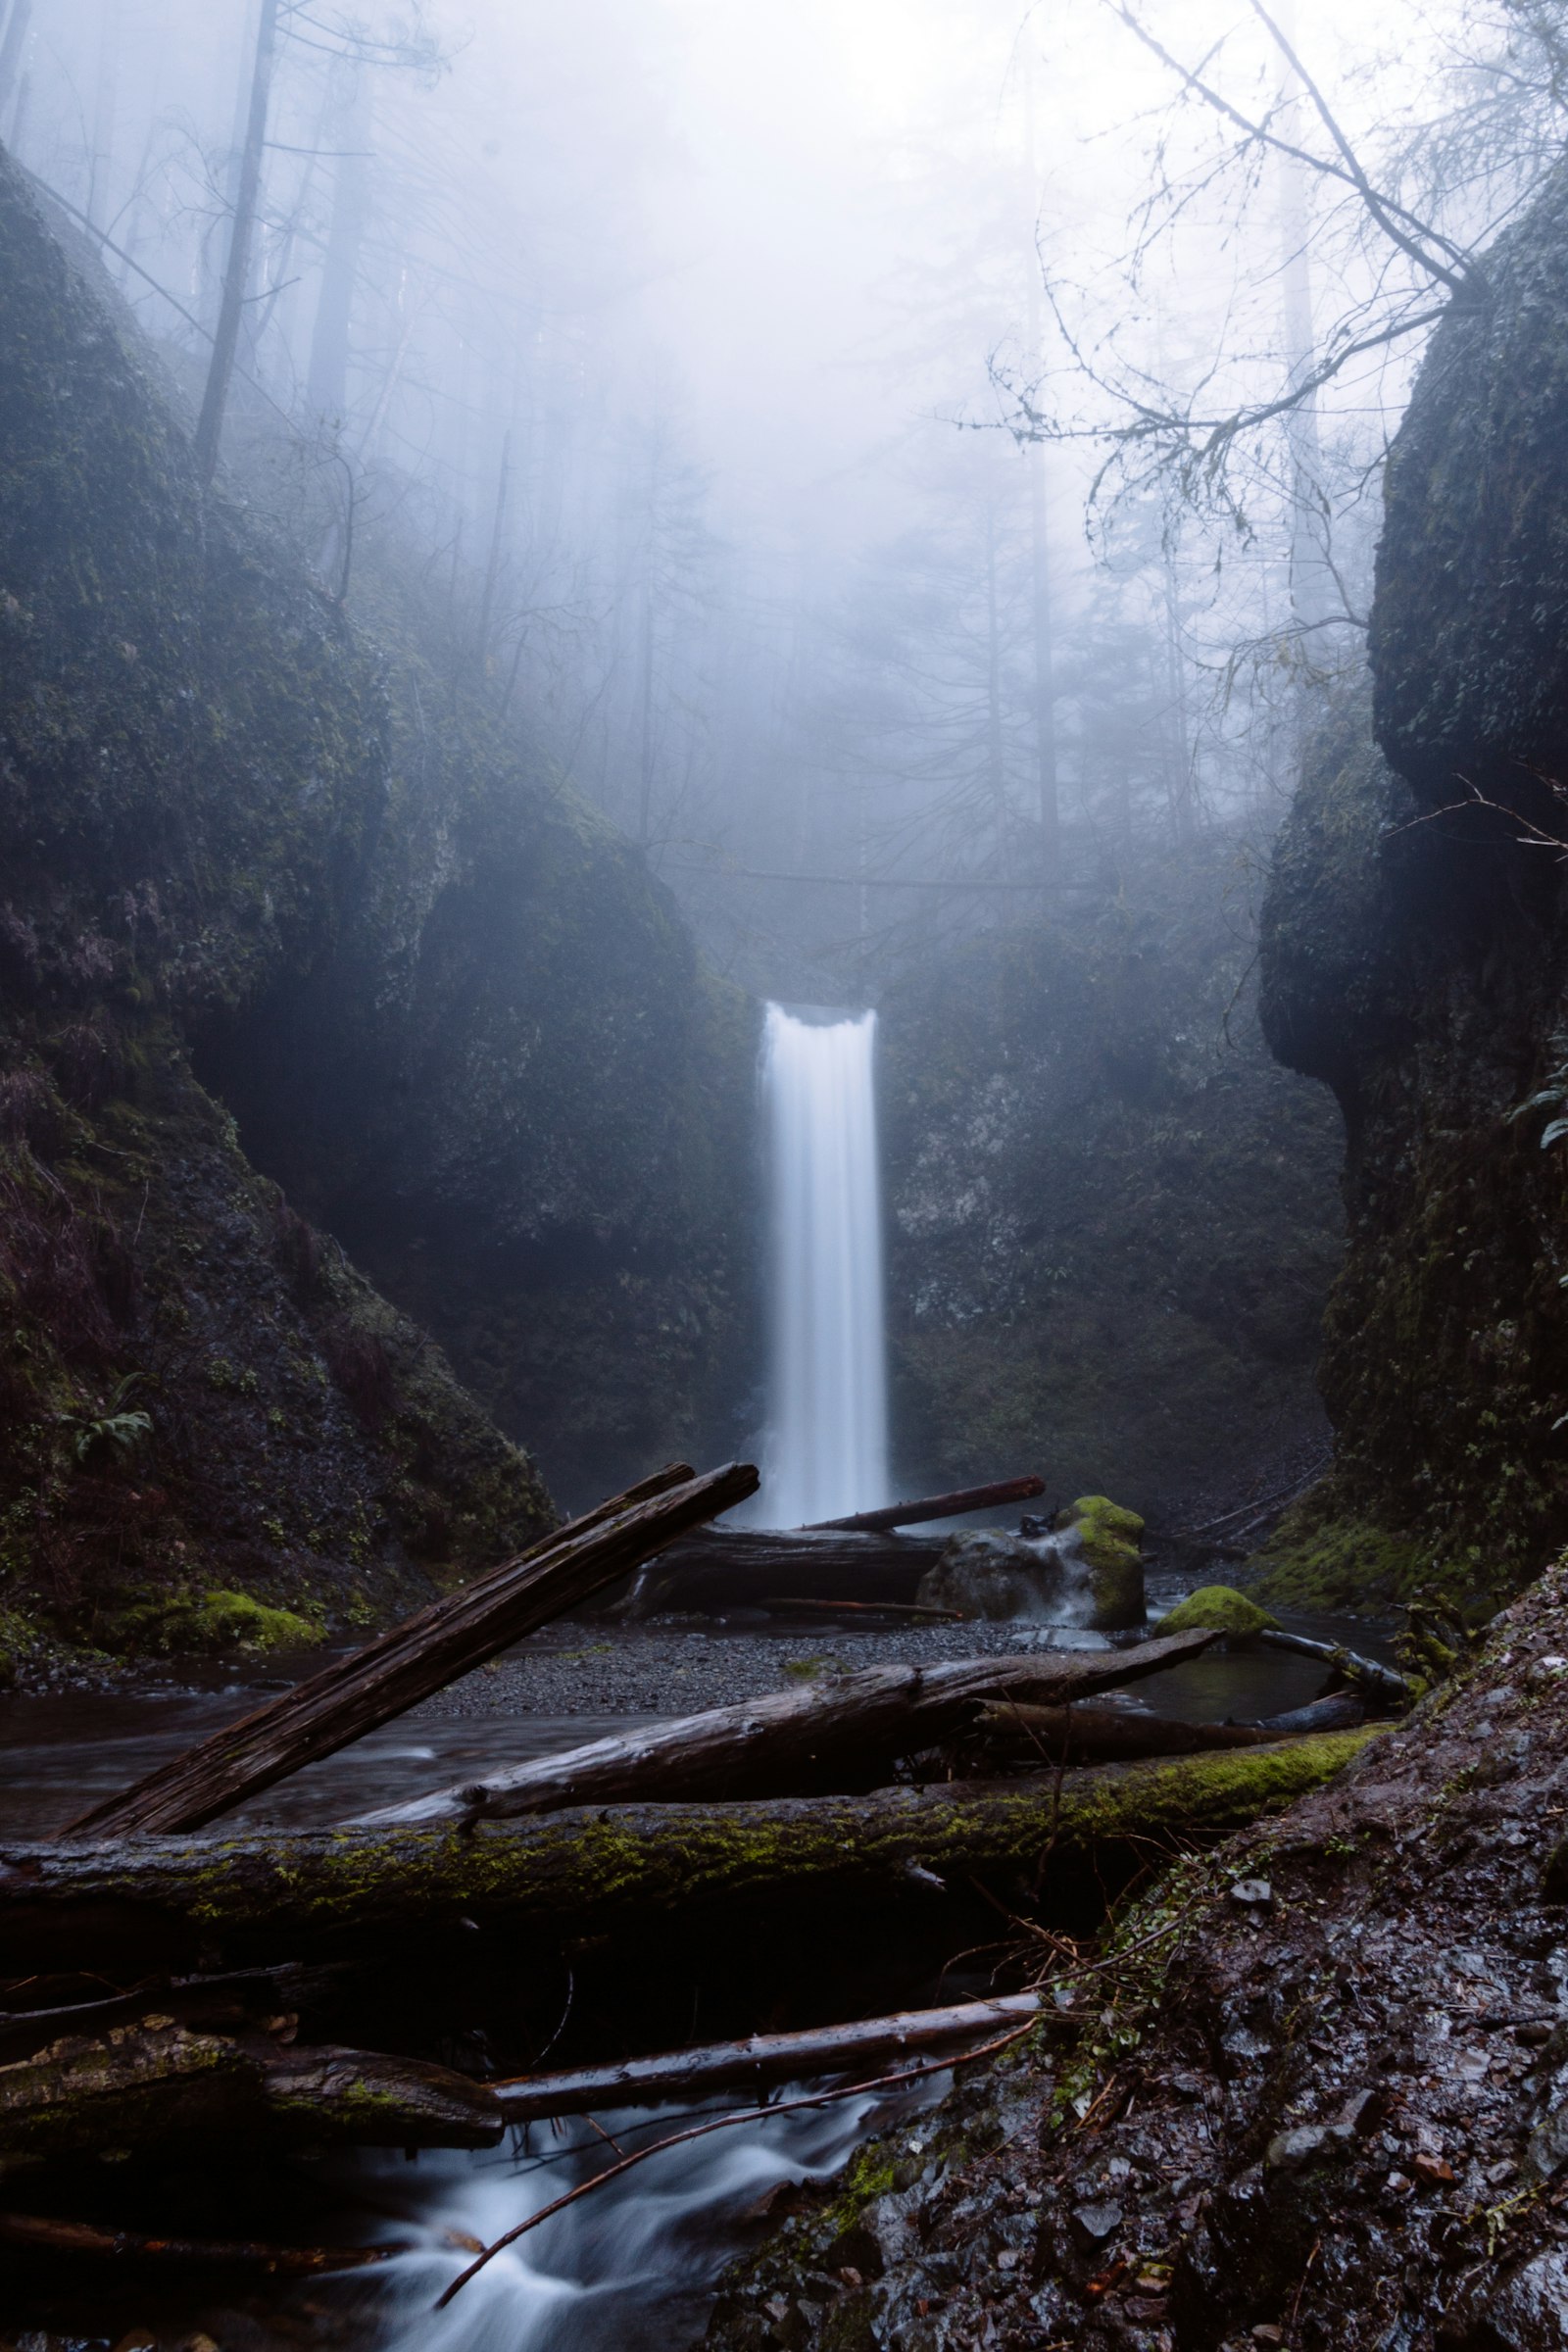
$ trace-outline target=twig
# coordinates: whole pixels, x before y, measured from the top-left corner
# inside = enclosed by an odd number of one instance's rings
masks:
[[[750,2107],[669,2135],[637,2150],[569,2190],[494,2240],[440,2295],[432,2309],[441,2311],[499,2253],[550,2218],[622,2173],[661,2151],[734,2126],[757,2121],[757,2109]],[[1037,2020],[1031,2018],[1028,2023],[991,2041],[955,2056],[859,2082],[775,2104],[765,2112],[772,2116],[818,2107],[865,2093],[896,2087],[1008,2047],[1034,2031]]]

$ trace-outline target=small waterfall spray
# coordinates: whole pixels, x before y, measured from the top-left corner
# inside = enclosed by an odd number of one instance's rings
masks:
[[[798,1526],[890,1501],[880,1194],[873,1079],[876,1014],[838,1018],[804,1017],[770,1003],[764,1035],[763,1091],[770,1191],[772,1359],[768,1433],[760,1516],[771,1526]]]

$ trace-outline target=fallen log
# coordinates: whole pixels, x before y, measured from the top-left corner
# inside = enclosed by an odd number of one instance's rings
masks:
[[[892,1892],[924,1879],[1036,1865],[1111,1840],[1225,1833],[1331,1779],[1374,1733],[1358,1730],[1234,1752],[1055,1772],[1006,1782],[882,1789],[869,1794],[720,1804],[582,1809],[462,1828],[368,1828],[82,1844],[9,1843],[0,1872],[0,1947],[40,1967],[65,1952],[79,1966],[94,1946],[124,1966],[133,1951],[238,1953],[251,1957],[297,1952],[306,1936],[384,1939],[467,1919],[584,1933],[651,1911],[669,1912],[712,1899]]]
[[[683,1802],[701,1798],[802,1794],[843,1786],[847,1769],[871,1767],[873,1778],[895,1758],[940,1744],[970,1720],[984,1697],[1004,1690],[1059,1702],[1121,1686],[1192,1658],[1220,1636],[1204,1629],[1119,1651],[977,1658],[925,1668],[903,1665],[873,1667],[809,1688],[774,1693],[600,1740],[356,1817],[361,1826],[470,1824],[586,1804]]]
[[[250,2268],[286,2276],[311,2276],[377,2265],[406,2249],[393,2246],[328,2248],[249,2241],[213,2241],[150,2235],[118,2227],[111,2228],[21,2212],[0,2212],[0,2243],[37,2250],[50,2256],[71,2255],[227,2268]]]
[[[936,1496],[893,1504],[813,1524],[804,1532],[834,1531],[887,1532],[912,1525],[963,1515],[978,1510],[1000,1508],[1037,1497],[1045,1492],[1045,1480],[1031,1474]]]
[[[100,2156],[104,2151],[264,2138],[283,2145],[491,2146],[504,2129],[493,2093],[468,2078],[423,2061],[330,2047],[301,2048],[188,2032],[171,2021],[152,2018],[140,2032],[67,2038],[25,2060],[0,2067],[0,2160]]]
[[[1413,1694],[1404,1678],[1393,1669],[1340,1645],[1277,1629],[1262,1629],[1255,1638],[1261,1645],[1320,1660],[1385,1709],[1403,1709],[1412,1703]]]
[[[751,1495],[760,1482],[753,1466],[736,1463],[698,1478],[676,1464],[430,1606],[367,1645],[151,1773],[131,1788],[100,1802],[60,1833],[64,1838],[194,1830],[393,1718],[519,1639],[622,1577],[675,1537]]]
[[[875,2064],[904,2053],[956,2044],[1039,2013],[1040,1995],[1027,1992],[802,2032],[754,2035],[745,2040],[701,2046],[613,2064],[506,2080],[491,2085],[508,2124],[543,2120],[604,2108],[699,2097],[718,2089],[803,2079]]]
[[[768,1597],[750,1604],[767,1614],[798,1619],[815,1617],[846,1621],[853,1625],[870,1620],[885,1623],[934,1624],[962,1622],[961,1611],[923,1604],[812,1597],[793,1598]]]
[[[1191,1723],[1132,1709],[1034,1704],[1004,1695],[985,1700],[974,1723],[971,1735],[991,1746],[1001,1745],[1021,1756],[1032,1754],[1055,1761],[1092,1762],[1116,1759],[1198,1754],[1264,1745],[1281,1735],[1264,1725]]]
[[[823,1596],[912,1603],[921,1579],[938,1560],[947,1539],[859,1531],[775,1531],[725,1527],[699,1531],[670,1545],[640,1574],[623,1606],[625,1615],[637,1618],[662,1610],[716,1611],[739,1605],[755,1605],[754,1595],[766,1594],[776,1600]]]

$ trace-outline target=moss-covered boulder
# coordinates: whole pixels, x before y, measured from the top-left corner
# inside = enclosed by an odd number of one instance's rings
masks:
[[[1197,1589],[1173,1606],[1158,1623],[1161,1635],[1206,1629],[1222,1632],[1235,1641],[1246,1641],[1265,1630],[1276,1628],[1278,1621],[1250,1597],[1232,1587],[1213,1585]]]
[[[1141,1544],[1145,1521],[1139,1514],[1098,1494],[1084,1495],[1057,1514],[1056,1527],[1068,1535],[1088,1569],[1090,1600],[1089,1624],[1096,1630],[1121,1630],[1144,1623],[1146,1609]]]

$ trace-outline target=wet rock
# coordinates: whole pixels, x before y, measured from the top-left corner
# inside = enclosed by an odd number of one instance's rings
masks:
[[[1198,1589],[1176,1604],[1160,1622],[1160,1631],[1167,1634],[1196,1629],[1213,1629],[1225,1632],[1233,1642],[1246,1642],[1260,1632],[1277,1626],[1278,1621],[1250,1597],[1231,1587],[1214,1585]]]
[[[1074,1536],[1088,1570],[1092,1603],[1087,1622],[1096,1630],[1111,1631],[1143,1624],[1146,1612],[1144,1582],[1140,1545],[1145,1524],[1141,1516],[1102,1495],[1084,1495],[1057,1516],[1057,1531]]]
[[[1273,1894],[1270,1881],[1258,1878],[1247,1878],[1235,1882],[1229,1889],[1230,1901],[1246,1910],[1265,1910],[1272,1904]]]
[[[1554,2250],[1534,2257],[1498,2284],[1494,2274],[1485,2275],[1468,2286],[1446,2321],[1438,2338],[1444,2352],[1559,2352],[1568,2337],[1568,2257]]]
[[[1084,2252],[1096,2252],[1115,2235],[1122,2223],[1124,2209],[1112,2200],[1094,2200],[1075,2207],[1071,2215],[1072,2230]]]
[[[1091,1580],[1077,1549],[1053,1539],[1030,1541],[999,1531],[967,1530],[953,1537],[918,1586],[917,1598],[921,1605],[957,1610],[964,1617],[996,1621],[1029,1619],[1045,1622],[1085,1621],[1093,1606]]]

